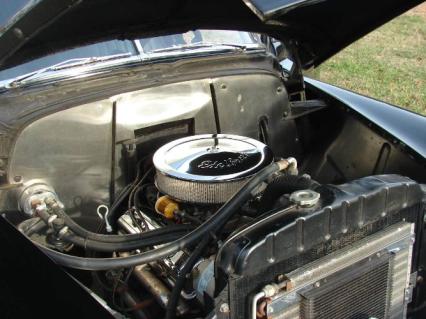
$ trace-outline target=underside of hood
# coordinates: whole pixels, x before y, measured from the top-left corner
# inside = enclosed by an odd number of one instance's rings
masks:
[[[254,31],[264,33],[281,40],[292,41],[297,47],[301,62],[304,68],[316,66],[343,48],[379,26],[424,1],[421,0],[240,0],[160,0],[152,1],[130,0],[118,1],[112,0],[36,0],[31,2],[6,22],[1,20],[0,39],[0,69],[5,69],[32,59],[69,48],[109,39],[126,39],[184,32],[194,29],[224,29]],[[3,10],[8,6],[7,2],[2,4]]]

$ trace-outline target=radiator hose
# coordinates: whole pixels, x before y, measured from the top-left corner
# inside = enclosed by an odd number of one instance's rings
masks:
[[[167,305],[165,319],[174,319],[176,316],[176,310],[182,290],[186,282],[188,273],[191,271],[200,258],[202,253],[206,250],[211,238],[211,235],[207,234],[194,250],[191,254],[189,258],[181,269],[179,270],[178,275]]]
[[[195,243],[209,233],[214,233],[228,221],[239,209],[243,204],[255,194],[260,184],[262,183],[273,174],[286,169],[290,167],[293,168],[297,165],[296,159],[290,158],[270,164],[258,172],[229,200],[209,219],[194,230],[175,241],[164,245],[163,246],[149,251],[125,257],[113,258],[87,258],[64,254],[50,249],[37,243],[34,243],[53,260],[58,264],[72,268],[97,271],[119,268],[128,268],[167,257]]]

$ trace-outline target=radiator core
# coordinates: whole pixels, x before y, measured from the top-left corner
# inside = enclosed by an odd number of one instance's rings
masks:
[[[271,319],[323,319],[330,318],[370,319],[405,318],[406,309],[410,292],[410,276],[414,229],[414,225],[406,222],[400,222],[384,230],[367,237],[285,275],[291,288],[273,297],[267,305],[267,317]]]

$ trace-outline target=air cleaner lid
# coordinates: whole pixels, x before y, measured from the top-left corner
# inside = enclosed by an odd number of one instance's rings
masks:
[[[272,162],[273,158],[272,152],[268,146],[256,140],[249,138],[235,135],[213,134],[200,135],[192,136],[176,140],[161,147],[154,155],[153,161],[158,172],[179,179],[195,181],[218,182],[248,177]]]

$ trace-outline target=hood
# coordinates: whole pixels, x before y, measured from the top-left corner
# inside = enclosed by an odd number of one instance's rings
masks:
[[[7,1],[2,4],[3,15],[0,14],[0,69],[8,68],[50,53],[103,40],[114,39],[127,39],[183,32],[193,29],[228,29],[252,31],[264,33],[281,40],[293,42],[297,48],[301,63],[304,68],[316,66],[362,36],[411,8],[423,2],[422,0],[240,0],[160,0],[152,1],[130,0],[32,0],[20,10],[13,12],[24,0]]]

